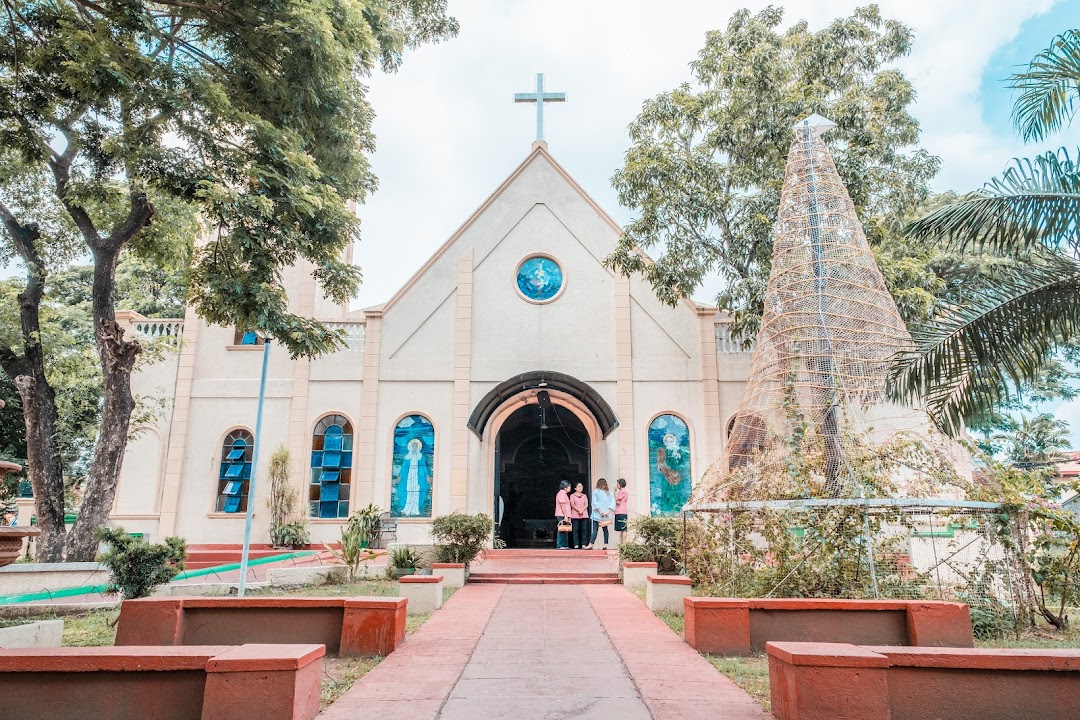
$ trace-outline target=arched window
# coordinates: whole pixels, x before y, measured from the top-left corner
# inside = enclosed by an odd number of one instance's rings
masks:
[[[309,490],[309,515],[316,518],[347,518],[349,513],[353,440],[353,430],[348,418],[334,414],[323,417],[316,425],[312,438],[311,471]]]
[[[229,513],[246,512],[251,471],[251,460],[253,445],[253,435],[245,429],[235,429],[223,441],[220,465],[217,497],[215,511]]]
[[[432,494],[434,449],[435,438],[433,425],[426,416],[415,414],[402,418],[393,429],[393,460],[391,484],[391,515],[398,517],[422,517],[427,518],[432,516]]]
[[[691,454],[689,430],[684,420],[672,414],[661,414],[650,423],[648,430],[650,503],[651,516],[677,514],[689,499],[691,490]]]

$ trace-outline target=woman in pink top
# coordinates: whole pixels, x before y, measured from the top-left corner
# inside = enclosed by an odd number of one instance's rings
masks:
[[[569,497],[571,512],[570,516],[573,528],[573,541],[572,545],[574,549],[581,549],[587,538],[590,522],[588,497],[584,493],[584,485],[579,482],[575,487],[575,492]]]
[[[563,480],[560,484],[560,488],[556,496],[556,501],[555,516],[557,524],[563,521],[570,521],[571,517],[571,507],[569,497],[570,482]],[[569,549],[569,532],[560,532],[557,526],[556,535],[556,549]]]
[[[615,495],[614,518],[614,531],[624,533],[627,529],[627,522],[628,512],[627,508],[628,500],[628,492],[626,489],[626,480],[620,477],[617,481],[617,489]],[[623,537],[620,533],[619,541],[622,541]]]

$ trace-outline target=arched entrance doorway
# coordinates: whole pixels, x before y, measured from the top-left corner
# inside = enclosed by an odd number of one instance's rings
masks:
[[[554,499],[561,480],[584,484],[587,493],[591,488],[591,440],[589,432],[573,410],[552,402],[544,392],[539,401],[522,405],[503,420],[495,437],[494,488],[494,515],[498,522],[498,534],[508,547],[529,548],[555,547]]]

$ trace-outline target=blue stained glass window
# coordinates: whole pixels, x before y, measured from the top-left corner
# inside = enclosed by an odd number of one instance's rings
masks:
[[[691,453],[689,429],[683,419],[671,414],[664,414],[657,417],[650,423],[647,433],[649,460],[650,514],[654,516],[674,515],[680,513],[684,504],[689,501],[691,489]]]
[[[559,264],[553,259],[543,256],[533,256],[523,261],[518,267],[515,280],[518,290],[527,298],[536,302],[545,302],[554,298],[562,289],[564,282],[563,272]]]
[[[403,417],[393,430],[393,451],[390,512],[394,517],[432,517],[435,434],[431,421],[423,415],[416,414]]]
[[[331,426],[327,431],[324,437],[324,451],[342,451],[343,437],[340,426]]]
[[[338,413],[324,417],[317,423],[312,436],[311,471],[309,490],[309,512],[312,517],[323,518],[342,518],[348,516],[350,495],[353,440],[353,429],[348,419]]]
[[[234,513],[247,511],[247,499],[251,470],[251,455],[253,447],[253,435],[245,429],[238,429],[231,432],[223,441],[218,481],[217,496],[215,508],[218,512]]]

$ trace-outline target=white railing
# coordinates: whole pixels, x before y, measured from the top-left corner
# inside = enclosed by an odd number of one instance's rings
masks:
[[[169,346],[179,347],[183,335],[184,323],[183,319],[141,319],[133,322],[134,333],[144,339],[151,341],[164,343]]]
[[[329,330],[343,330],[345,334],[345,346],[340,352],[363,352],[365,344],[366,334],[366,324],[362,322],[325,322],[323,323]]]
[[[732,337],[731,326],[730,322],[722,322],[715,325],[716,352],[721,353],[749,353],[753,348],[753,341],[745,348],[741,340],[737,340]]]

